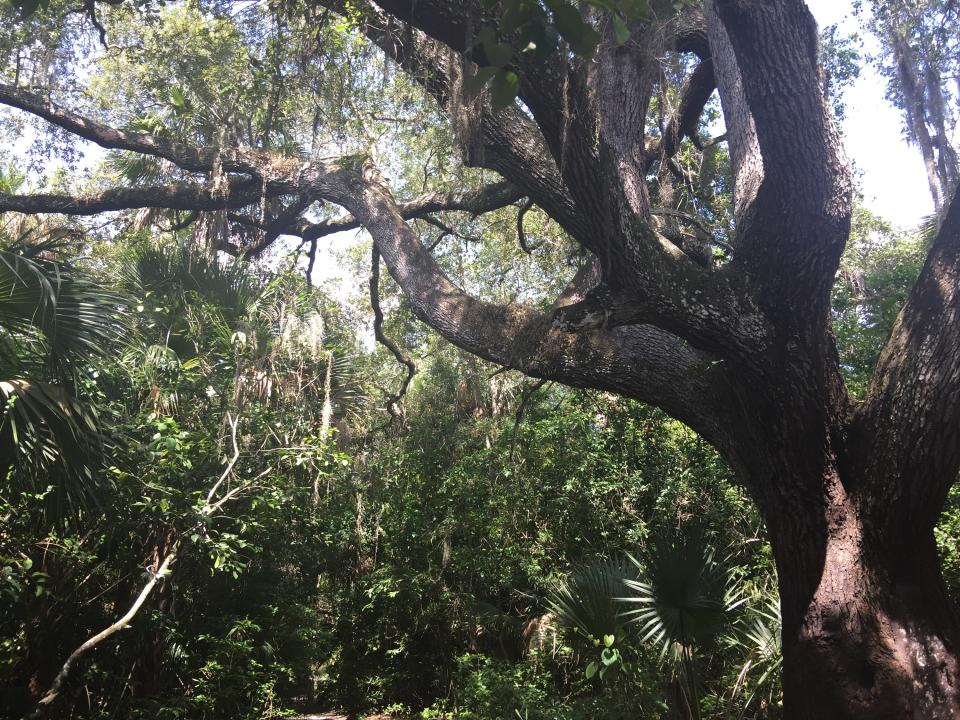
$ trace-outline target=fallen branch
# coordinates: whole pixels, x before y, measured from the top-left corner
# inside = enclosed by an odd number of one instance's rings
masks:
[[[43,716],[44,712],[57,697],[79,658],[128,625],[141,609],[160,580],[170,573],[172,564],[176,561],[181,535],[174,542],[171,548],[129,609],[121,618],[87,640],[71,653],[46,692],[26,720],[34,720]],[[268,468],[250,480],[231,489],[218,499],[214,499],[217,491],[231,474],[240,456],[240,452],[237,437],[238,421],[228,414],[227,422],[230,427],[233,452],[223,472],[211,488],[198,512],[205,516],[214,516],[226,503],[235,498],[242,492],[249,489],[262,477],[270,472],[272,468]]]
[[[173,546],[149,581],[144,587],[128,611],[118,620],[87,640],[74,650],[64,663],[51,685],[29,717],[31,719],[41,717],[46,707],[55,700],[76,662],[82,655],[127,626],[136,615],[160,580],[166,575],[176,558],[179,545],[179,540]]]

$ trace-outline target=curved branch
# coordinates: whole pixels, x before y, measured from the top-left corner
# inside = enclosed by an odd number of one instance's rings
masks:
[[[397,205],[398,212],[405,219],[425,219],[430,215],[438,212],[451,211],[468,212],[476,216],[510,205],[522,198],[523,194],[508,182],[499,182],[478,189],[456,192],[435,192],[422,195],[409,201]],[[307,240],[314,240],[334,233],[357,229],[362,225],[353,215],[345,215],[338,218],[326,220],[315,223],[303,223],[295,229],[287,228],[292,233],[300,236]]]
[[[784,0],[774,3],[757,3],[744,0],[709,0],[707,7],[712,53],[728,131],[735,182],[735,214],[738,228],[736,264],[762,282],[762,303],[772,315],[791,315],[802,324],[825,325],[830,290],[849,231],[852,202],[852,181],[841,142],[819,82],[818,39],[815,21],[802,0]]]
[[[245,249],[240,256],[244,259],[250,259],[258,256],[277,240],[279,236],[285,233],[286,228],[296,221],[300,216],[313,202],[310,198],[301,194],[286,207],[281,209],[275,218],[263,228],[263,235],[259,242]]]
[[[528,199],[518,211],[516,219],[516,226],[518,241],[522,249],[526,254],[531,255],[533,251],[539,248],[542,242],[534,246],[530,246],[527,241],[526,235],[524,229],[524,219],[526,214],[534,205],[533,201]]]
[[[375,168],[366,163],[363,172],[364,187],[360,190],[355,182],[331,188],[326,198],[346,207],[369,230],[390,271],[407,298],[415,315],[456,345],[476,355],[536,377],[546,378],[577,386],[612,390],[653,402],[693,426],[709,438],[720,441],[721,429],[712,418],[721,417],[717,409],[723,402],[713,381],[720,370],[714,356],[697,350],[672,333],[647,325],[636,325],[603,332],[566,333],[554,325],[552,315],[519,305],[498,306],[473,298],[452,283],[401,216]]]

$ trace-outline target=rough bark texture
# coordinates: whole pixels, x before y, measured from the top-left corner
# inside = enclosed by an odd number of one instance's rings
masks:
[[[697,430],[728,459],[764,515],[777,562],[783,615],[785,711],[788,718],[944,718],[960,716],[960,629],[948,609],[931,530],[960,468],[960,203],[954,196],[922,273],[881,356],[867,401],[855,405],[846,394],[830,329],[829,294],[850,227],[852,186],[840,139],[821,91],[816,27],[802,0],[707,0],[705,8],[633,24],[628,44],[615,45],[601,13],[592,16],[604,39],[591,63],[561,51],[542,63],[519,51],[511,62],[520,77],[520,104],[497,112],[483,99],[464,97],[463,78],[475,69],[470,30],[497,20],[480,2],[384,0],[352,6],[370,40],[416,79],[452,119],[466,163],[499,172],[504,182],[460,193],[396,200],[373,164],[366,158],[311,160],[284,158],[252,148],[195,148],[105,126],[19,89],[0,85],[0,102],[25,110],[103,146],[160,156],[191,172],[210,172],[218,162],[229,175],[226,195],[213,195],[197,184],[102,192],[97,197],[0,196],[0,210],[84,214],[146,206],[198,211],[253,207],[265,192],[279,207],[272,219],[239,212],[230,217],[265,231],[258,251],[281,231],[300,235],[307,242],[339,229],[363,225],[418,318],[470,353],[538,378],[613,391],[657,405]],[[548,312],[520,305],[498,306],[471,297],[446,277],[407,220],[448,211],[486,212],[526,198],[546,212],[592,256]],[[714,86],[720,93],[732,163],[736,228],[731,261],[717,266],[690,255],[660,219],[675,211],[652,208],[647,183],[655,163],[666,168],[694,127]],[[698,56],[676,111],[654,138],[643,135],[661,57],[666,49]],[[301,213],[317,200],[339,204],[350,214],[318,224],[306,223]],[[334,10],[344,10],[339,0],[317,0]]]

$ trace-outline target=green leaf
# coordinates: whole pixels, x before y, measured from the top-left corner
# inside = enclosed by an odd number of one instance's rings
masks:
[[[507,107],[513,102],[517,95],[519,87],[519,78],[513,71],[505,69],[500,69],[494,77],[491,88],[491,100],[494,109],[502,109]]]
[[[562,36],[566,39],[575,53],[587,59],[592,58],[600,39],[599,35],[593,27],[583,19],[579,11],[571,5],[565,2],[553,2],[549,5],[553,11],[554,23]]]
[[[483,48],[484,52],[490,65],[501,67],[510,62],[513,54],[513,50],[510,45],[498,41],[493,43],[484,43]]]
[[[496,29],[492,26],[487,25],[481,28],[476,34],[474,42],[474,47],[483,46],[493,43],[497,43],[498,39],[496,33]]]
[[[531,52],[537,60],[544,60],[557,49],[559,34],[556,28],[550,24],[537,22],[528,24],[520,34],[520,44],[523,48],[523,52]]]
[[[170,88],[169,95],[170,102],[176,109],[183,109],[186,105],[186,99],[183,91],[179,88],[174,86]]]
[[[564,2],[551,3],[553,14],[554,23],[563,37],[568,40],[571,44],[579,40],[585,31],[585,22],[577,9],[572,6]]]
[[[626,43],[630,36],[630,32],[624,20],[617,14],[612,14],[612,22],[616,41],[619,46]]]
[[[603,636],[603,641],[606,648],[611,648],[615,641],[615,636],[607,634]]]
[[[650,9],[648,0],[626,0],[619,4],[619,9],[626,17],[632,20],[644,20],[649,19]]]
[[[597,662],[593,661],[594,662],[589,663],[585,671],[586,679],[592,679],[597,673],[599,667]]]

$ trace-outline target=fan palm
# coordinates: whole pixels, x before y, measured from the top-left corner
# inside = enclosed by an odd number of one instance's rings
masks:
[[[692,717],[699,719],[700,715],[693,649],[709,644],[716,638],[733,610],[741,603],[733,592],[725,566],[716,560],[714,551],[701,528],[688,528],[674,535],[658,534],[650,537],[639,559],[631,557],[641,579],[625,579],[624,584],[629,594],[619,600],[629,607],[637,606],[623,613],[623,619],[640,625],[641,642],[649,642],[660,647],[662,658],[671,658],[681,671],[683,696]]]
[[[579,636],[590,643],[601,642],[605,636],[623,637],[624,631],[623,607],[618,598],[624,591],[624,580],[637,578],[635,569],[624,559],[609,559],[594,563],[575,572],[565,581],[551,591],[547,599],[548,608],[554,615],[559,624],[572,630]]]
[[[627,633],[623,616],[623,607],[618,598],[624,591],[624,580],[636,578],[636,570],[624,557],[600,561],[579,570],[552,591],[547,600],[549,608],[559,625],[569,628],[580,639],[581,650],[588,652],[601,648],[599,657],[588,664],[586,672],[588,679],[599,673],[600,679],[611,669],[622,662],[621,650]]]
[[[93,407],[76,396],[78,370],[103,353],[117,335],[116,297],[80,272],[76,267],[58,258],[67,232],[61,230],[41,242],[28,244],[26,236],[0,250],[0,399],[3,403],[0,419],[0,454],[4,468],[17,467],[21,481],[38,480],[58,466],[64,478],[89,480],[101,440]],[[89,500],[89,482],[71,483],[54,487],[61,501]]]

